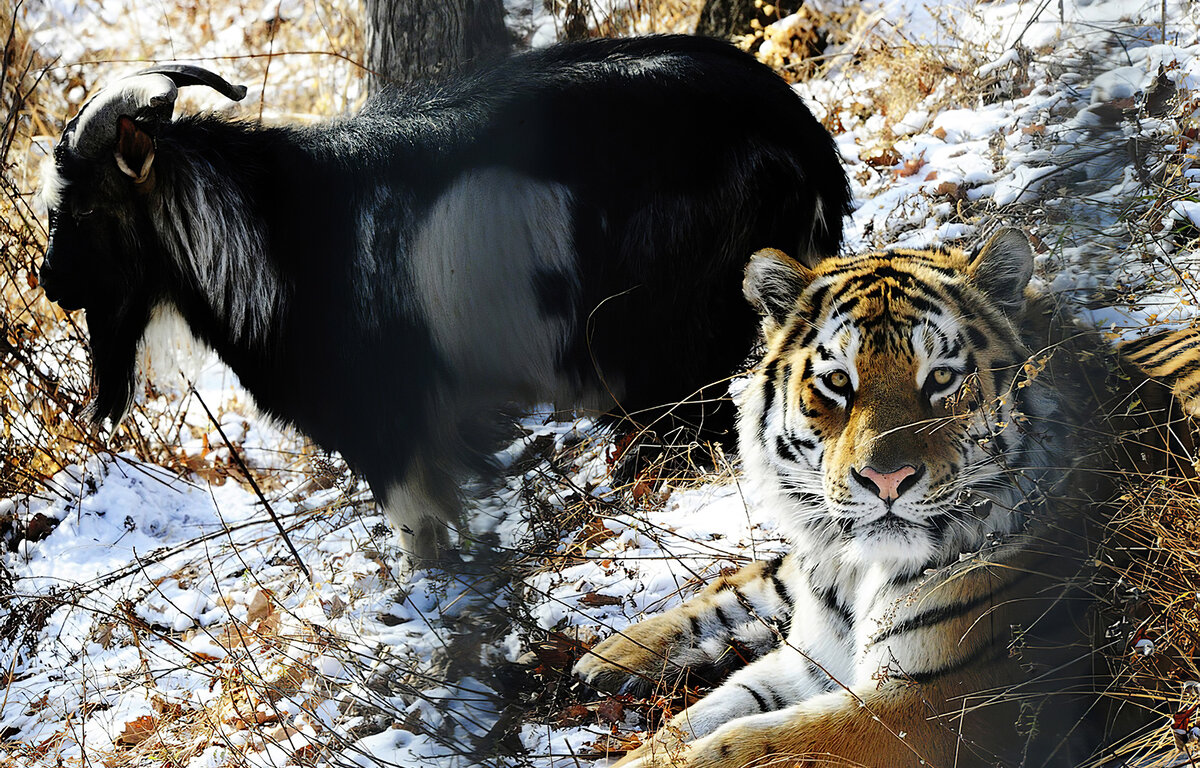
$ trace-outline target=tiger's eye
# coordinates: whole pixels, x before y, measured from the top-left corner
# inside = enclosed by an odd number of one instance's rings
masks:
[[[933,370],[932,375],[934,383],[939,386],[946,386],[954,379],[954,372],[948,368],[942,367]]]
[[[834,371],[826,375],[826,381],[831,388],[839,390],[847,388],[850,383],[849,375],[842,371]]]

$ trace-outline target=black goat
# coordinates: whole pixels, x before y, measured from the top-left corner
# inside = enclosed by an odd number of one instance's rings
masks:
[[[786,83],[748,55],[718,41],[685,37],[651,37],[564,45],[529,53],[454,80],[382,93],[357,115],[313,127],[268,127],[207,116],[171,117],[177,86],[205,84],[236,100],[245,92],[197,67],[158,67],[116,82],[92,99],[65,128],[44,192],[51,215],[51,238],[40,276],[47,296],[67,310],[86,308],[93,358],[94,418],[120,420],[131,402],[138,349],[153,314],[172,310],[233,369],[263,411],[298,428],[361,471],[416,555],[434,554],[458,508],[457,482],[480,464],[500,412],[512,404],[551,402],[655,419],[664,415],[692,423],[710,417],[719,386],[749,352],[757,322],[741,296],[742,266],[757,248],[776,247],[815,258],[837,251],[850,193],[832,140]]]

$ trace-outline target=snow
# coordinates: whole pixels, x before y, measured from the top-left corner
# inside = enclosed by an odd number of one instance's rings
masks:
[[[1183,218],[1186,218],[1194,226],[1200,227],[1200,203],[1189,200],[1176,200],[1172,202],[1172,209]]]
[[[402,570],[397,543],[363,487],[336,462],[330,487],[307,488],[313,451],[302,440],[256,417],[231,373],[201,353],[179,385],[162,384],[138,430],[174,446],[163,467],[131,453],[99,454],[46,480],[46,493],[0,501],[0,515],[58,520],[51,535],[0,555],[15,587],[3,610],[21,632],[6,633],[0,660],[12,680],[0,708],[1,753],[34,768],[118,754],[125,725],[175,707],[191,713],[223,711],[218,737],[191,752],[186,768],[282,765],[312,743],[328,765],[470,765],[469,745],[485,737],[503,710],[493,685],[474,676],[446,677],[447,669],[483,670],[528,658],[531,644],[551,633],[605,634],[679,603],[725,568],[784,550],[773,520],[762,519],[731,466],[720,461],[704,481],[669,484],[634,502],[609,474],[609,438],[588,419],[557,423],[535,414],[522,421],[526,434],[496,457],[509,475],[499,487],[477,487],[465,539],[495,542],[468,546],[468,557],[487,562],[487,550],[540,553],[514,587],[486,577]],[[1191,100],[1198,86],[1198,27],[1192,6],[1168,0],[1165,42],[1158,3],[1104,0],[1056,5],[1006,0],[930,5],[913,0],[883,0],[863,7],[877,14],[879,39],[948,47],[974,59],[966,83],[994,82],[986,93],[938,85],[900,116],[879,113],[870,94],[890,86],[878,72],[843,62],[826,77],[796,86],[818,115],[833,125],[858,205],[847,232],[849,249],[971,241],[986,220],[1022,222],[1037,238],[1039,281],[1066,296],[1138,286],[1145,299],[1090,310],[1092,322],[1121,336],[1147,324],[1186,322],[1196,311],[1177,275],[1196,272],[1195,257],[1169,238],[1178,227],[1200,228],[1200,171],[1188,168],[1179,133],[1191,113],[1123,120],[1119,111],[1137,103],[1161,70]],[[129,0],[39,0],[22,6],[36,45],[82,79],[64,92],[76,105],[98,84],[132,68],[121,64],[82,65],[126,44],[133,21],[143,56],[223,63],[252,87],[240,108],[188,88],[189,106],[278,121],[311,119],[352,109],[363,98],[361,72],[336,56],[281,55],[269,65],[243,58],[275,49],[261,29],[274,20],[325,12],[328,38],[313,45],[338,50],[340,17],[352,18],[357,6],[331,0],[319,8],[306,0],[251,2],[195,23],[226,31],[205,37]],[[492,760],[496,765],[591,766],[594,743],[611,733],[608,725],[563,726],[527,719],[517,730],[526,755]],[[534,46],[552,42],[560,23],[540,2],[507,2]],[[313,576],[307,580],[256,493],[229,466],[235,449],[269,486],[270,507]],[[604,513],[565,532],[545,529],[544,518],[569,512],[582,498]],[[288,693],[231,709],[251,673]],[[1183,170],[1168,204],[1157,209],[1144,180],[1162,177],[1173,163]],[[521,616],[501,628],[487,622],[502,608]],[[875,163],[870,152],[887,144],[895,161]],[[305,114],[275,110],[276,103],[312,105]],[[554,462],[530,451],[547,440]],[[1134,142],[1150,150],[1130,161]],[[265,738],[268,725],[284,737]]]

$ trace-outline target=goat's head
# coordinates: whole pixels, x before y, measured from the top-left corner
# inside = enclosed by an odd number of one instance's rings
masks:
[[[147,69],[104,88],[69,121],[44,173],[43,198],[49,210],[49,244],[41,267],[40,282],[48,298],[68,310],[87,309],[93,364],[93,384],[96,396],[91,413],[96,420],[121,418],[131,401],[137,347],[161,290],[161,262],[153,251],[158,247],[141,201],[154,187],[155,138],[161,125],[170,121],[179,86],[206,85],[234,100],[242,99],[247,91],[198,66],[170,65]]]

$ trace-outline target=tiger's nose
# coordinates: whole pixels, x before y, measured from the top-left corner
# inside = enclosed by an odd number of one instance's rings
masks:
[[[864,468],[861,473],[851,468],[851,473],[860,484],[886,502],[894,501],[917,482],[923,472],[911,465],[905,465],[897,469],[889,472],[881,472],[871,467]]]

